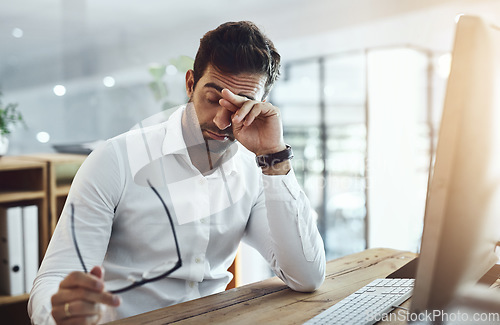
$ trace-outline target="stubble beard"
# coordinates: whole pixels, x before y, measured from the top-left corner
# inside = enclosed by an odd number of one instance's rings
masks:
[[[224,131],[219,129],[214,125],[210,125],[206,123],[201,125],[200,124],[200,128],[208,151],[216,154],[220,154],[227,150],[231,145],[235,143],[236,140],[234,136],[230,127]],[[217,140],[213,139],[206,135],[204,131],[208,131],[217,134],[226,136],[228,138],[225,140]]]

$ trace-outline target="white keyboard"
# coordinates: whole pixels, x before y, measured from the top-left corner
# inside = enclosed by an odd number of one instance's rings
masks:
[[[388,313],[396,306],[400,305],[412,295],[414,279],[392,278],[390,279],[376,279],[362,288],[306,322],[305,324],[346,324],[361,325],[363,324],[370,325],[375,323],[381,319],[383,314]]]

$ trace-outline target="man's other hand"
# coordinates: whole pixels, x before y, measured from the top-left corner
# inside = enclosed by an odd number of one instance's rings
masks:
[[[81,272],[71,272],[60,284],[58,292],[52,296],[52,315],[57,325],[84,324],[97,324],[101,317],[104,305],[116,307],[120,305],[120,298],[108,292],[104,291],[104,285],[103,278],[104,272],[101,267],[95,266],[89,274]]]

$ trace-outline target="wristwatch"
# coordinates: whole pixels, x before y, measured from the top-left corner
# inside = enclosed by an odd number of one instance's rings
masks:
[[[256,156],[256,162],[258,166],[259,167],[269,167],[287,160],[289,160],[293,158],[293,153],[291,147],[287,144],[285,149],[276,153]]]

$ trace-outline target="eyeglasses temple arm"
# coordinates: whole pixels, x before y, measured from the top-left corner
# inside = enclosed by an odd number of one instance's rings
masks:
[[[155,187],[153,187],[149,180],[147,182],[156,195],[157,195],[161,202],[168,216],[175,242],[176,246],[176,250],[178,257],[178,259],[181,266],[183,264],[182,263],[180,251],[176,233],[172,218],[168,208],[166,204],[158,192]]]
[[[72,237],[75,249],[76,249],[77,255],[83,268],[85,273],[88,273],[88,271],[85,265],[78,246],[76,238],[74,222],[74,205],[75,204],[71,203],[71,223]]]

